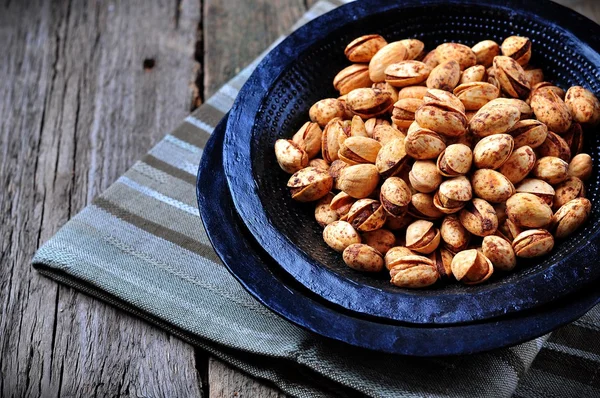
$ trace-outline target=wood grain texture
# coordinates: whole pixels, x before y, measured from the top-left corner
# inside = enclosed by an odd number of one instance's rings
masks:
[[[273,387],[265,385],[227,365],[215,359],[211,358],[209,362],[210,371],[208,377],[210,398],[228,398],[232,397],[241,398],[252,398],[256,397],[267,398],[283,398],[287,396]]]

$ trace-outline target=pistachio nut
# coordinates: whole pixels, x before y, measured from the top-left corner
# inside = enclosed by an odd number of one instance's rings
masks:
[[[531,42],[529,38],[517,36],[510,36],[504,40],[501,46],[501,50],[503,55],[513,58],[519,65],[523,66],[527,65],[531,57]]]
[[[348,213],[348,217],[347,221],[358,231],[362,232],[371,231],[381,228],[385,224],[386,213],[381,203],[373,199],[359,199],[353,204]]]
[[[370,163],[374,164],[377,158],[377,156],[382,146],[379,142],[371,138],[365,137],[357,136],[347,138],[342,144],[338,152],[338,158],[349,164]]]
[[[501,236],[505,237],[508,241],[513,242],[515,237],[522,233],[524,229],[523,227],[519,226],[509,219],[506,219],[502,225],[499,225],[498,229],[496,233],[501,232]]]
[[[488,104],[479,109],[469,123],[469,130],[478,137],[484,137],[495,134],[500,134],[505,133],[511,129],[519,121],[520,113],[516,106],[505,104],[496,104],[492,105]]]
[[[531,229],[523,232],[516,236],[512,244],[515,253],[518,257],[531,258],[545,255],[549,253],[554,246],[554,239],[550,232],[544,229]]]
[[[497,169],[505,163],[513,152],[514,144],[513,138],[507,134],[495,134],[483,138],[476,144],[473,150],[473,159],[477,168],[482,169]]]
[[[302,202],[306,202],[315,201],[321,198],[331,191],[333,184],[333,178],[329,175],[327,171],[313,167],[307,167],[298,171],[291,176],[287,184],[293,199]]]
[[[333,194],[329,193],[318,201],[314,211],[316,221],[318,222],[320,226],[325,227],[333,222],[338,220],[339,216],[335,210],[331,209],[330,204],[333,198]]]
[[[487,77],[487,82],[493,85],[500,90],[502,88],[501,87],[500,83],[496,77],[496,74],[495,69],[493,66],[489,68],[486,71],[488,78]]]
[[[334,77],[333,84],[334,88],[342,95],[344,95],[355,89],[359,88],[370,87],[372,83],[369,77],[368,68],[367,64],[353,64],[343,69]]]
[[[277,161],[282,170],[290,174],[292,174],[306,167],[309,161],[307,153],[297,144],[291,140],[279,139],[275,143],[275,153]]]
[[[380,82],[378,83],[373,83],[371,87],[375,89],[380,89],[384,91],[386,91],[390,93],[393,101],[394,103],[398,101],[398,89],[386,82]]]
[[[542,69],[538,68],[533,68],[531,69],[525,68],[525,76],[527,80],[529,83],[530,87],[534,87],[537,84],[544,81],[544,74]]]
[[[428,89],[426,86],[413,86],[409,87],[405,87],[401,89],[398,93],[398,100],[406,98],[424,99],[423,98],[426,93],[427,93]]]
[[[552,185],[557,184],[565,180],[568,176],[568,163],[557,157],[548,156],[538,159],[532,170],[532,175],[545,181]]]
[[[361,243],[356,243],[348,246],[343,252],[342,258],[347,266],[358,271],[367,272],[380,272],[383,268],[383,255],[379,251],[372,247]]]
[[[472,188],[468,179],[462,175],[458,177],[451,178],[441,183],[433,199],[434,206],[440,211],[445,214],[451,214],[460,211],[472,198]]]
[[[309,116],[311,121],[319,124],[319,126],[323,127],[331,120],[335,118],[340,118],[344,117],[346,109],[344,105],[340,100],[333,98],[328,98],[319,101],[312,105],[309,111]]]
[[[455,88],[453,92],[459,99],[463,103],[466,110],[478,110],[490,101],[498,97],[500,91],[495,86],[489,83],[478,81],[479,82],[464,83]]]
[[[376,53],[387,44],[386,40],[382,36],[375,34],[368,35],[365,35],[357,38],[348,44],[345,49],[344,53],[350,62],[369,62]]]
[[[494,204],[493,206],[494,210],[496,213],[498,220],[499,225],[503,224],[506,220],[507,219],[506,210],[506,201],[502,203]]]
[[[534,228],[542,228],[547,226],[550,222],[552,215],[552,210],[548,204],[542,199],[534,194],[526,193],[516,193],[507,200],[506,207],[506,211],[509,219],[519,227]]]
[[[543,81],[545,82],[540,82],[533,86],[527,99],[526,102],[529,103],[531,102],[531,99],[534,94],[539,91],[552,91],[560,98],[564,101],[566,96],[566,92],[561,88],[549,82]]]
[[[451,264],[452,272],[456,279],[466,284],[478,284],[483,282],[490,278],[494,270],[492,263],[484,254],[475,249],[470,249],[468,250],[464,250],[456,254],[453,259]]]
[[[494,57],[498,56],[500,53],[500,46],[495,42],[491,40],[484,40],[476,44],[471,48],[473,52],[476,56],[476,63],[485,66],[486,68],[492,66]]]
[[[471,168],[473,158],[473,154],[469,146],[462,144],[453,144],[446,147],[446,148],[439,156],[437,160],[437,168],[440,174],[447,177],[454,177],[466,174]]]
[[[498,227],[498,219],[493,206],[483,199],[477,198],[473,198],[473,200],[462,209],[459,214],[459,219],[461,223],[471,234],[482,237],[494,234]]]
[[[396,238],[394,234],[390,231],[382,228],[377,230],[365,232],[362,235],[362,242],[367,245],[375,249],[379,252],[384,255],[395,245]]]
[[[582,151],[583,147],[583,131],[581,125],[578,123],[574,122],[569,130],[564,134],[562,136],[565,141],[569,146],[571,155],[574,156],[578,154]]]
[[[411,200],[412,195],[410,189],[403,179],[396,177],[390,177],[385,180],[380,189],[380,201],[386,211],[392,216],[399,217],[405,213]]]
[[[418,126],[416,128],[408,133],[404,142],[406,153],[416,159],[435,159],[446,147],[445,141],[439,134],[432,130]]]
[[[553,187],[545,181],[538,179],[527,178],[523,180],[517,185],[515,189],[517,193],[526,193],[533,194],[537,196],[550,206],[552,206],[555,199],[555,191]]]
[[[327,170],[334,180],[334,188],[338,190],[340,189],[339,184],[339,177],[341,173],[342,169],[343,169],[349,166],[348,164],[341,160],[337,159],[337,160],[333,161],[330,166],[328,170]]]
[[[465,115],[467,119],[467,123],[471,123],[470,122],[475,115],[476,115],[477,111],[467,111],[466,110]],[[467,135],[469,132],[470,131],[467,131]]]
[[[426,257],[417,255],[403,257],[397,261],[397,265],[391,268],[390,273],[391,279],[391,283],[398,287],[409,288],[420,288],[432,285],[438,280],[439,276],[433,261]]]
[[[397,127],[402,128],[408,128],[415,120],[415,111],[423,104],[423,100],[418,99],[414,98],[405,98],[397,101],[394,105],[392,113],[392,121]]]
[[[536,148],[543,144],[546,139],[548,132],[547,126],[538,120],[529,119],[519,121],[506,133],[510,134],[514,138],[515,144],[515,149],[524,146],[528,146],[531,148]]]
[[[589,217],[591,210],[591,202],[585,198],[577,198],[568,202],[559,208],[557,212],[553,215],[552,220],[550,225],[550,229],[554,234],[557,239],[565,238],[581,227]]]
[[[568,202],[576,198],[585,197],[585,188],[582,180],[577,177],[570,176],[556,187],[552,205],[554,211],[558,210],[562,206]]]
[[[329,165],[324,159],[318,158],[313,158],[315,159],[311,159],[308,164],[309,167],[314,167],[322,169],[327,171],[328,170],[330,166]]]
[[[460,99],[450,92],[438,89],[429,89],[426,93],[423,98],[424,105],[431,105],[439,107],[447,110],[461,113],[465,113],[465,108],[463,104]]]
[[[413,251],[403,246],[397,246],[389,249],[385,255],[384,261],[385,263],[385,267],[389,270],[396,266],[401,258],[408,256],[412,256],[417,255]]]
[[[495,77],[500,85],[501,91],[510,97],[523,99],[528,97],[530,90],[530,86],[523,69],[519,63],[510,57],[504,56],[496,56],[493,62],[495,74]]]
[[[346,248],[352,244],[361,243],[361,237],[349,223],[344,221],[335,221],[325,227],[323,231],[323,239],[327,245],[336,251],[343,252]]]
[[[516,184],[523,180],[533,169],[536,163],[536,157],[534,151],[528,146],[523,146],[514,150],[510,157],[507,160],[498,170],[502,174],[512,183]]]
[[[600,102],[594,94],[588,90],[580,86],[574,86],[569,88],[565,97],[565,103],[574,121],[586,125],[595,126],[600,123]]]
[[[570,148],[566,141],[561,137],[551,131],[548,131],[546,139],[536,150],[539,157],[550,156],[554,156],[568,162],[571,158]]]
[[[384,227],[390,230],[396,231],[398,230],[405,229],[408,225],[414,221],[414,219],[410,214],[405,214],[399,217],[394,217],[389,215],[386,218],[386,222],[384,225]]]
[[[385,70],[389,65],[410,59],[409,54],[405,45],[405,44],[400,41],[396,41],[388,44],[383,47],[373,56],[369,62],[369,72],[371,80],[376,83],[385,81]]]
[[[409,39],[404,39],[399,41],[406,47],[407,53],[407,58],[411,60],[419,59],[423,58],[424,54],[424,50],[425,44],[420,40],[411,38]]]
[[[415,119],[419,126],[450,137],[456,137],[466,134],[467,120],[464,113],[448,107],[434,104],[428,104],[424,103],[421,107],[416,110],[415,115]]]
[[[485,66],[481,65],[475,65],[464,70],[461,76],[459,83],[461,85],[466,83],[479,82],[484,82],[486,77],[486,70]]]
[[[334,118],[328,122],[323,130],[321,138],[321,149],[322,155],[324,160],[331,164],[334,161],[338,159],[339,143],[339,139],[340,135],[345,135],[343,128],[343,124],[340,118]]]
[[[513,248],[510,242],[498,236],[491,235],[483,238],[482,245],[482,253],[492,262],[494,269],[502,271],[511,271],[516,265],[516,256]]]
[[[395,87],[404,87],[417,85],[427,80],[427,79],[432,69],[422,62],[413,60],[409,60],[389,65],[385,70],[385,81]]]
[[[405,150],[405,143],[403,139],[393,139],[382,146],[382,147],[377,156],[375,163],[377,170],[384,178],[392,176],[398,173],[405,162],[407,157],[407,154]]]
[[[406,232],[406,247],[412,251],[424,254],[429,254],[436,250],[440,242],[440,231],[436,228],[432,222],[425,220],[417,220],[408,226]]]
[[[498,104],[511,105],[515,106],[519,109],[520,115],[520,119],[523,120],[532,118],[534,114],[529,104],[524,101],[520,99],[514,98],[504,98],[500,97],[490,101],[487,105],[494,105]]]
[[[354,115],[349,123],[350,128],[349,131],[349,136],[347,133],[345,138],[349,137],[356,136],[368,137],[373,138],[368,133],[364,122],[360,116]],[[343,121],[346,122],[345,128],[347,124],[347,121]]]
[[[440,248],[434,252],[428,257],[433,261],[435,265],[440,278],[446,279],[452,277],[451,263],[454,256],[454,253],[444,248]]]
[[[322,131],[320,127],[317,123],[311,122],[306,122],[294,135],[292,139],[296,144],[305,151],[310,159],[311,159],[317,156],[321,150]]]
[[[432,195],[424,193],[414,193],[411,198],[411,203],[409,204],[408,213],[412,216],[419,219],[433,220],[441,217],[444,215],[434,204],[434,200]]]
[[[426,54],[422,60],[423,64],[424,63],[432,69],[439,65],[439,61],[437,60],[436,51],[435,49],[430,51]]]
[[[582,153],[577,155],[573,158],[569,164],[568,169],[568,175],[576,177],[584,181],[588,180],[591,176],[593,169],[593,163],[592,158],[587,153]]]
[[[445,247],[453,253],[457,253],[467,248],[470,241],[470,234],[462,224],[456,215],[447,215],[442,222],[440,229],[440,233]]]
[[[354,198],[342,191],[333,197],[328,206],[337,213],[339,217],[341,217],[347,214],[352,206],[356,201],[357,199]]]
[[[430,160],[418,160],[413,163],[411,171],[409,173],[409,180],[411,185],[416,191],[424,193],[430,193],[436,190],[442,182],[442,178],[434,162]]]
[[[456,43],[442,43],[436,47],[436,55],[438,62],[442,63],[453,60],[458,62],[461,71],[475,65],[477,61],[476,56],[472,49],[462,44]]]
[[[478,169],[473,174],[471,178],[471,184],[475,195],[491,203],[500,203],[504,202],[515,193],[515,188],[509,179],[498,171],[487,169]]]
[[[371,164],[358,164],[343,168],[340,173],[337,184],[340,189],[349,195],[355,198],[360,199],[368,197],[375,189],[379,181],[379,175],[377,167]]]
[[[452,91],[458,84],[460,80],[460,66],[458,62],[454,60],[447,60],[449,61],[442,62],[434,68],[432,69],[427,78],[426,82],[426,86],[431,89],[439,89],[447,91]]]
[[[381,124],[374,127],[372,138],[379,142],[383,146],[393,140],[398,139],[404,141],[406,135],[395,127],[387,124]]]
[[[556,133],[561,134],[567,132],[571,125],[572,121],[572,117],[566,104],[553,90],[543,90],[537,89],[532,95],[530,105],[533,110],[535,115],[538,120],[546,125],[548,129]]]
[[[347,106],[353,114],[357,115],[364,119],[366,119],[384,114],[390,110],[394,103],[391,94],[387,91],[370,88],[360,88],[352,91],[347,94],[346,103]]]

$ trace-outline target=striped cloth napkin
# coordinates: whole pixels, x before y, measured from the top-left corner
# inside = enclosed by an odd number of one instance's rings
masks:
[[[226,362],[256,377],[271,381],[288,394],[299,397],[365,396],[382,397],[529,397],[600,396],[600,307],[596,307],[581,319],[546,336],[514,347],[476,355],[439,359],[421,359],[375,353],[322,339],[278,317],[252,298],[227,271],[213,250],[203,230],[196,205],[195,177],[202,150],[214,127],[230,108],[239,90],[259,61],[260,56],[161,141],[141,160],[90,205],[65,225],[53,238],[40,248],[32,262],[40,273],[81,290],[137,315],[206,350]],[[306,13],[294,28],[341,4],[342,0],[320,1]]]

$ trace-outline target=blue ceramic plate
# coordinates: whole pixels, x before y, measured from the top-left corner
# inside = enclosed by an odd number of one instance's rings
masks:
[[[197,192],[199,207],[206,231],[216,251],[229,270],[252,295],[271,310],[298,325],[325,337],[365,348],[392,353],[419,356],[432,356],[474,353],[516,344],[542,335],[581,316],[600,300],[600,291],[598,287],[581,291],[549,305],[542,306],[532,311],[525,311],[513,316],[505,316],[492,321],[457,326],[427,327],[392,321],[385,322],[341,309],[311,292],[293,279],[264,251],[248,231],[239,217],[227,192],[227,188],[222,164],[222,146],[226,120],[224,119],[216,128],[205,148],[198,175]],[[214,201],[215,196],[223,199]]]
[[[600,38],[598,25],[576,13],[552,2],[407,0],[401,1],[365,0],[343,6],[309,23],[291,35],[266,56],[241,91],[231,112],[224,144],[224,169],[235,208],[258,243],[280,266],[302,285],[325,300],[349,310],[384,320],[393,320],[416,324],[438,325],[480,321],[533,308],[575,292],[600,276],[599,258],[600,206],[598,202],[598,173],[593,173],[587,194],[594,204],[590,222],[566,241],[557,243],[552,255],[531,262],[520,261],[520,268],[507,275],[497,273],[485,284],[474,286],[449,284],[416,291],[392,287],[387,276],[374,277],[354,271],[344,265],[339,254],[328,248],[322,240],[322,230],[314,220],[312,204],[300,204],[291,200],[286,184],[289,177],[277,165],[273,150],[275,139],[289,137],[308,119],[308,108],[319,99],[338,96],[331,85],[335,73],[349,64],[343,54],[344,46],[354,38],[367,33],[380,33],[390,41],[410,37],[420,38],[429,50],[441,42],[456,41],[471,45],[483,39],[493,39],[498,42],[512,34],[528,36],[533,41],[533,57],[530,64],[543,66],[547,79],[565,88],[578,84],[600,93]],[[594,162],[598,162],[599,133],[586,135],[586,147]]]

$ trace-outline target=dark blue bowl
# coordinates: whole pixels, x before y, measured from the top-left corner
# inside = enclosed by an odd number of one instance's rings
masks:
[[[229,118],[224,146],[224,169],[234,204],[241,218],[261,247],[291,276],[313,293],[342,308],[373,317],[416,324],[441,325],[480,321],[533,308],[558,299],[576,291],[600,277],[599,256],[600,211],[598,174],[594,173],[587,193],[594,206],[590,222],[567,240],[559,242],[551,255],[538,260],[525,262],[515,271],[506,275],[497,274],[485,284],[474,286],[451,284],[415,291],[390,286],[388,277],[362,274],[345,267],[340,255],[327,247],[322,240],[322,230],[314,220],[312,204],[305,205],[292,201],[285,185],[289,177],[278,168],[272,147],[277,138],[290,137],[308,118],[308,108],[319,99],[337,96],[331,83],[336,73],[349,64],[342,53],[345,45],[357,36],[373,32],[380,33],[390,41],[410,37],[422,39],[429,50],[439,42],[456,41],[471,45],[478,41],[491,38],[499,42],[505,37],[515,34],[527,36],[534,42],[532,64],[542,66],[548,78],[564,88],[578,84],[600,93],[600,38],[598,25],[576,13],[552,2],[407,0],[401,1],[365,0],[343,6],[309,23],[291,35],[266,56],[240,92]],[[598,157],[600,134],[587,134],[585,146],[596,163]]]

